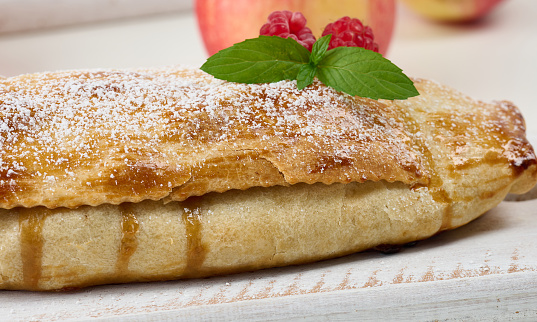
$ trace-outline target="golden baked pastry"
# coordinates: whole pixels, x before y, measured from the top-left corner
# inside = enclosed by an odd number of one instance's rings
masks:
[[[509,193],[522,193],[532,188],[537,180],[537,163],[533,149],[525,137],[524,119],[512,102],[482,103],[429,80],[414,79],[420,96],[401,101],[372,100],[342,94],[317,82],[299,92],[294,82],[250,85],[223,82],[195,69],[176,67],[163,69],[70,71],[19,76],[0,80],[0,289],[51,290],[111,283],[174,279],[205,276],[307,262],[348,254],[384,244],[401,244],[429,237],[435,233],[467,223],[498,204]]]

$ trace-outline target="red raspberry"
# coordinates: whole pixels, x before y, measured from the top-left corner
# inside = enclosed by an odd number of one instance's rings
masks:
[[[342,46],[353,47],[361,47],[378,52],[378,44],[374,42],[374,38],[372,30],[368,25],[364,27],[362,23],[359,19],[347,17],[343,17],[334,22],[327,25],[324,30],[322,36],[332,34],[332,36],[328,49],[331,49]]]
[[[310,29],[306,27],[306,19],[302,13],[298,12],[293,12],[285,10],[286,11],[273,11],[268,17],[268,22],[263,25],[260,30],[260,35],[273,36],[279,36],[285,38],[292,38],[298,42],[310,51],[312,50],[312,47],[316,40]]]

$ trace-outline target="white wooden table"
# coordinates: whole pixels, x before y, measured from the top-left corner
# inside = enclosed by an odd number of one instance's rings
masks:
[[[155,321],[180,319],[201,320],[349,320],[405,320],[434,321],[472,320],[501,321],[516,319],[537,322],[537,199],[520,202],[505,202],[479,219],[454,231],[446,232],[392,255],[368,252],[313,264],[205,279],[142,284],[101,286],[68,293],[0,292],[0,320],[12,321],[103,320]],[[387,56],[409,75],[430,78],[452,86],[474,97],[485,100],[506,99],[514,101],[522,111],[533,139],[537,130],[537,111],[535,96],[537,81],[537,18],[537,0],[509,0],[488,18],[476,24],[461,26],[429,24],[401,8],[393,43]],[[188,12],[43,30],[0,34],[0,75],[6,76],[57,69],[143,67],[182,64],[199,66],[206,58],[193,13]]]

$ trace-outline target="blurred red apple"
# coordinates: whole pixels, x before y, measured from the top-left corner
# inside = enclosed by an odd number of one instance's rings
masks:
[[[423,16],[433,20],[447,22],[467,22],[476,20],[485,16],[500,3],[505,0],[402,0],[410,9]]]
[[[364,25],[369,25],[373,30],[375,40],[379,45],[379,52],[384,55],[387,50],[392,36],[395,17],[395,0],[340,0],[336,1],[330,0],[196,0],[196,12],[202,37],[209,55],[213,54],[236,43],[248,38],[258,37],[260,28],[266,21],[269,14],[274,11],[279,10],[301,11],[307,19],[307,26],[312,30],[314,35],[319,38],[326,25],[344,16],[361,19]]]

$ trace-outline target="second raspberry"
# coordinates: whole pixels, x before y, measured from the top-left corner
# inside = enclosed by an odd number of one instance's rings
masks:
[[[369,26],[363,26],[362,22],[359,19],[347,17],[343,17],[334,22],[327,25],[324,30],[322,36],[332,34],[332,36],[328,49],[332,49],[338,47],[360,47],[378,52],[379,48],[378,44],[374,42],[374,36],[372,30]]]

